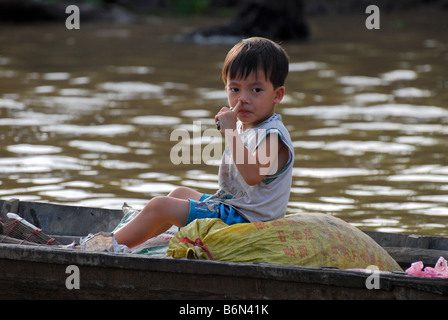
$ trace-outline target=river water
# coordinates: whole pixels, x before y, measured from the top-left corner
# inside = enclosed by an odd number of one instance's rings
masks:
[[[150,18],[147,22],[134,25],[81,24],[81,30],[67,30],[64,24],[17,26],[2,25],[0,29],[0,199],[18,198],[24,201],[36,201],[119,209],[124,201],[137,208],[142,208],[151,197],[166,194],[176,186],[187,186],[210,194],[217,189],[217,161],[200,157],[199,161],[174,165],[170,153],[179,140],[169,138],[176,129],[188,130],[193,146],[184,150],[201,153],[213,140],[204,133],[213,127],[213,116],[227,101],[220,78],[220,66],[232,43],[205,45],[177,41],[177,36],[201,26],[218,23],[213,19],[180,19]],[[308,43],[283,43],[291,59],[290,73],[286,84],[287,95],[277,109],[291,133],[296,153],[292,190],[288,212],[323,212],[343,219],[364,230],[441,235],[448,235],[448,139],[448,21],[446,12],[431,13],[382,14],[380,30],[367,30],[364,23],[366,16],[318,17],[309,19],[313,37]]]

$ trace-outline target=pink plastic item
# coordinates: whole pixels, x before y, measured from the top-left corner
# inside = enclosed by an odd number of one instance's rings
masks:
[[[429,267],[425,267],[423,270],[423,265],[422,261],[415,262],[411,264],[410,268],[408,268],[405,272],[409,275],[427,277],[448,278],[448,271],[447,260],[446,260],[442,257],[440,257],[436,263],[435,267],[433,268]]]

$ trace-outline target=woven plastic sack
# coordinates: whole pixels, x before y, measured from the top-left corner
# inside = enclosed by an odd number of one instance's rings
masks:
[[[313,213],[301,213],[286,216],[282,219],[266,222],[236,224],[230,226],[218,219],[197,219],[179,230],[171,240],[167,252],[167,256],[179,258],[211,259],[224,261],[243,262],[261,262],[314,267],[335,267],[340,269],[363,268],[373,265],[384,271],[403,271],[396,262],[384,249],[365,233],[340,219],[329,215]]]

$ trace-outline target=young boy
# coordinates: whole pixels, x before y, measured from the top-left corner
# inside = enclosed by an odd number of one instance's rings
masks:
[[[198,218],[219,218],[228,224],[243,223],[278,219],[284,217],[290,193],[294,155],[292,143],[288,132],[281,121],[281,117],[274,113],[275,106],[281,102],[285,92],[284,82],[288,73],[289,62],[286,52],[277,44],[267,39],[256,37],[243,40],[230,50],[223,65],[222,76],[230,107],[223,107],[214,118],[219,130],[225,134],[226,147],[219,170],[219,189],[215,195],[203,194],[186,187],[175,188],[167,197],[154,197],[135,218],[114,234],[116,241],[131,248],[165,231],[173,225],[181,227]]]

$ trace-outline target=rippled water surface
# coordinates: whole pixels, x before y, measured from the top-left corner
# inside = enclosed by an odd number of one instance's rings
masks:
[[[169,153],[179,140],[170,141],[170,134],[176,129],[189,130],[192,144],[191,155],[202,151],[211,140],[203,132],[213,127],[213,115],[227,101],[220,78],[220,66],[231,44],[203,45],[174,41],[177,35],[214,21],[152,19],[146,23],[137,25],[82,24],[79,31],[67,31],[64,25],[0,26],[0,198],[117,208],[125,201],[140,209],[151,197],[167,193],[176,186],[189,186],[204,192],[214,192],[218,186],[216,160],[174,165]],[[402,16],[381,14],[381,29],[369,31],[364,26],[365,16],[310,18],[313,40],[302,44],[285,43],[291,62],[286,98],[277,109],[290,131],[294,143],[296,158],[289,212],[324,212],[341,218],[362,229],[423,234],[448,235],[448,139],[448,46],[446,13],[408,13]]]

